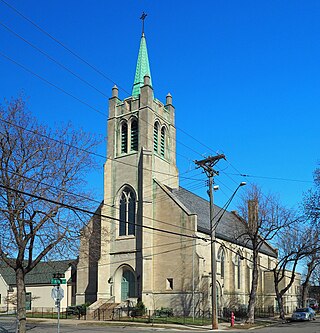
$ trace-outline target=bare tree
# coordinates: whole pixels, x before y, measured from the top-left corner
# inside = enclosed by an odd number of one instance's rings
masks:
[[[303,200],[304,212],[306,216],[306,217],[312,224],[318,228],[319,231],[320,227],[320,168],[316,168],[313,175],[314,177],[314,187],[309,190],[309,191],[305,193]]]
[[[88,218],[87,214],[76,207],[92,209],[88,195],[84,190],[86,173],[96,165],[89,150],[94,149],[98,143],[95,137],[81,131],[77,132],[72,129],[70,125],[54,130],[50,130],[45,126],[39,124],[29,113],[23,100],[19,98],[6,103],[0,107],[0,226],[0,258],[15,271],[17,291],[17,305],[18,331],[22,333],[26,331],[25,286],[25,277],[42,259],[48,259],[49,255],[57,257],[69,257],[73,246],[77,246],[79,233]]]
[[[305,216],[305,219],[309,224],[312,231],[312,236],[314,239],[313,243],[315,248],[314,252],[306,258],[306,262],[307,270],[305,276],[304,282],[302,284],[302,302],[303,306],[306,306],[309,286],[310,286],[310,281],[314,279],[320,267],[320,250],[317,251],[318,244],[320,232],[320,168],[317,168],[314,172],[314,186],[309,191],[305,193],[303,200],[303,208]]]
[[[317,265],[313,272],[311,277],[311,281],[312,285],[316,286],[320,286],[320,264],[318,265]]]
[[[291,215],[288,210],[283,207],[279,202],[278,198],[273,195],[264,195],[259,187],[255,185],[252,185],[241,198],[241,203],[239,206],[239,212],[245,223],[244,231],[241,235],[252,250],[252,280],[249,299],[246,322],[249,323],[254,323],[254,312],[257,296],[258,281],[259,277],[258,262],[258,257],[262,246],[265,246],[268,241],[272,240],[279,230],[291,223]]]
[[[310,283],[313,275],[317,268],[320,267],[320,254],[316,252],[307,257],[306,263],[307,269],[304,279],[303,283],[301,285],[302,289],[302,293],[301,297],[302,301],[302,306],[305,307],[307,306],[307,302],[309,291]]]
[[[301,226],[301,223],[294,226],[290,226],[290,228],[285,228],[277,238],[278,238],[277,244],[279,249],[278,263],[274,269],[273,268],[276,297],[280,312],[280,318],[285,319],[285,314],[283,297],[287,291],[291,288],[295,281],[297,273],[296,272],[298,264],[309,256],[311,256],[319,251],[319,240],[315,240],[313,236],[312,228],[309,228],[307,225]]]
[[[301,283],[302,291],[302,296],[301,294],[302,302],[302,306],[305,307],[307,306],[307,301],[310,284],[312,280],[312,278],[317,270],[318,267],[320,267],[320,254],[318,242],[319,242],[319,236],[318,234],[315,230],[314,232],[311,236],[314,240],[311,245],[309,250],[313,253],[306,257],[305,262],[307,269],[305,273],[304,280],[302,284]],[[312,251],[311,247],[314,247],[314,251]]]

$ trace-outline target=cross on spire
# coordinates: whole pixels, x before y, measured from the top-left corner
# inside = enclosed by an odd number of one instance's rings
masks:
[[[146,40],[144,33],[144,21],[147,15],[144,11],[140,18],[142,21],[142,36],[141,36],[139,52],[138,57],[135,76],[132,93],[132,96],[137,97],[140,93],[140,89],[144,84],[144,76],[147,75],[150,77],[150,85],[152,86],[151,74],[150,69],[147,49]]]
[[[143,12],[140,18],[142,21],[142,34],[144,34],[144,21],[147,15],[145,12]]]

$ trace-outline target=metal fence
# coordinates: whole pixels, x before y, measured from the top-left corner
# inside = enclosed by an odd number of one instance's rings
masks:
[[[132,322],[155,323],[165,323],[186,324],[209,325],[211,322],[211,310],[198,310],[193,314],[189,312],[188,315],[182,315],[174,312],[172,309],[148,310],[143,311],[133,307],[102,308],[94,309],[71,307],[60,309],[60,319],[67,319],[89,320],[106,321],[121,321]],[[32,318],[47,318],[56,319],[58,315],[56,306],[52,308],[44,307],[38,307],[27,311],[27,317]],[[227,308],[219,309],[218,315],[221,320],[228,321],[230,320],[231,314],[233,312],[237,320],[243,320],[246,316],[246,308],[245,307],[238,309],[233,309]],[[270,318],[277,315],[273,306],[266,308],[255,308],[255,318]],[[15,309],[0,308],[0,313],[8,315],[15,315]]]

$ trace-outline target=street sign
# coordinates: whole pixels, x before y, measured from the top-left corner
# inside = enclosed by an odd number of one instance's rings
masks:
[[[60,279],[56,278],[52,278],[51,280],[51,284],[53,285],[66,284],[66,279],[64,278]]]
[[[53,287],[51,292],[51,296],[56,302],[60,302],[64,297],[64,290],[61,288],[57,286]]]

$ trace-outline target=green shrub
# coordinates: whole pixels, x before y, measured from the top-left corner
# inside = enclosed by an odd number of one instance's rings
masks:
[[[173,309],[171,308],[167,308],[161,307],[161,309],[155,310],[155,316],[162,317],[172,317],[173,315]]]

